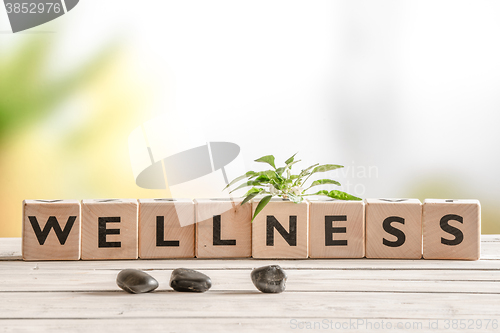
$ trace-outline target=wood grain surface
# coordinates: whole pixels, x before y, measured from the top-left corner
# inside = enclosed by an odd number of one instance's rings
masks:
[[[82,201],[82,230],[81,234],[82,260],[114,259],[138,259],[138,203],[136,199],[90,199]]]
[[[190,200],[170,199],[139,199],[139,257],[144,259],[171,258],[194,258],[194,253],[195,227],[194,203]]]
[[[298,204],[288,201],[284,201],[280,198],[273,198],[255,218],[252,224],[252,256],[255,258],[307,258],[309,247],[309,229],[308,225],[309,211],[309,203],[305,201]],[[255,200],[252,203],[252,211],[254,213],[259,201]],[[276,227],[270,227],[270,221]],[[267,242],[272,238],[272,244]],[[281,233],[277,228],[281,227]],[[285,236],[291,237],[287,240]]]
[[[366,227],[366,258],[403,259],[420,259],[422,256],[422,209],[421,202],[417,199],[366,199],[365,215]]]
[[[309,258],[362,258],[365,254],[365,203],[362,201],[344,201],[329,199],[331,200],[310,200],[309,212],[310,216],[309,221]]]
[[[251,204],[247,203],[241,205],[242,200],[218,199],[195,199],[196,223],[196,258],[246,258],[251,257],[252,253]]]
[[[422,218],[423,228],[423,257],[426,259],[456,259],[475,260],[479,259],[480,253],[480,229],[481,221],[480,204],[478,200],[429,199],[425,199],[423,206],[423,214]]]

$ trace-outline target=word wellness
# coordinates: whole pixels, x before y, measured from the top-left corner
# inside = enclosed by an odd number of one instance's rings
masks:
[[[23,260],[104,260],[108,259],[197,258],[332,258],[439,259],[477,260],[480,256],[480,204],[478,200],[461,200],[427,199],[422,203],[417,199],[366,199],[362,201],[310,200],[298,204],[278,198],[271,200],[252,222],[252,214],[258,204],[256,200],[241,205],[241,200],[227,199],[119,199],[73,200],[24,200],[23,205]]]

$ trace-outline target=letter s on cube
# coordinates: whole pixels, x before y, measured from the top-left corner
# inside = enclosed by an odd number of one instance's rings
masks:
[[[478,260],[480,257],[480,230],[481,226],[480,209],[480,204],[478,200],[468,200],[462,199],[458,200],[448,199],[425,199],[423,206],[423,255],[424,259],[451,259]]]

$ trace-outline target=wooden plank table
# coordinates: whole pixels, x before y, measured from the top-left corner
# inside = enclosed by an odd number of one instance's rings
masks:
[[[500,235],[482,235],[481,261],[341,259],[315,260],[257,260],[253,259],[235,260],[139,260],[107,261],[25,262],[21,260],[21,240],[17,238],[0,238],[0,332],[34,331],[63,332],[124,332],[150,329],[150,332],[253,332],[310,331],[314,328],[321,331],[358,332],[415,332],[500,332]],[[288,273],[287,290],[281,294],[264,294],[257,291],[249,279],[252,268],[271,264],[280,264]],[[213,288],[204,294],[175,292],[169,286],[169,278],[172,270],[180,267],[196,269],[210,276],[213,283]],[[115,281],[117,273],[124,268],[135,268],[145,270],[159,281],[160,286],[154,293],[131,295],[117,288]]]

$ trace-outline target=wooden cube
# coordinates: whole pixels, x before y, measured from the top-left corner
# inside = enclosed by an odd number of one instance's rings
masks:
[[[75,200],[25,200],[23,203],[23,227],[22,250],[24,260],[80,260],[80,202]]]
[[[309,258],[362,258],[365,254],[365,203],[362,201],[344,201],[328,198],[324,199],[309,200]]]
[[[480,259],[480,204],[478,200],[426,199],[423,205],[423,257],[426,259],[453,259],[476,260]]]
[[[421,202],[417,199],[366,199],[366,258],[373,258],[421,259],[422,255],[422,228],[421,219],[422,211]]]
[[[251,256],[251,241],[252,237],[251,222],[251,203],[246,203],[241,207],[241,199],[234,200],[228,199],[195,199],[196,223],[196,258],[242,258]]]
[[[153,258],[190,258],[194,257],[194,241],[195,237],[194,228],[194,221],[195,221],[193,201],[188,199],[139,199],[139,257],[144,259]]]
[[[81,243],[83,260],[114,259],[138,259],[138,204],[136,199],[92,199],[82,201],[82,236]]]
[[[252,223],[252,256],[255,258],[308,258],[308,242],[309,238],[308,231],[309,204],[307,201],[297,204],[290,201],[279,198],[273,198],[257,216]],[[252,211],[254,212],[258,204],[258,200],[252,201]]]

